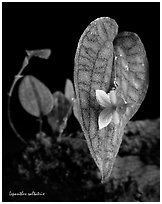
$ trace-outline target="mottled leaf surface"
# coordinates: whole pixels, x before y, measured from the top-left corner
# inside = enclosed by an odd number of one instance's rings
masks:
[[[148,87],[148,66],[146,54],[144,47],[140,39],[136,33],[128,32],[123,32],[118,34],[118,26],[115,20],[107,17],[102,17],[91,22],[80,37],[75,57],[74,80],[76,95],[76,101],[74,111],[75,115],[81,126],[85,136],[91,154],[96,164],[101,172],[103,182],[106,182],[110,175],[117,154],[119,150],[122,139],[125,126],[137,111],[145,97]],[[117,102],[118,106],[117,111],[119,115],[119,123],[115,124],[113,120],[105,127],[100,130],[99,131],[98,118],[103,109],[96,99],[96,90],[102,90],[108,94],[111,90],[115,90],[118,100]]]

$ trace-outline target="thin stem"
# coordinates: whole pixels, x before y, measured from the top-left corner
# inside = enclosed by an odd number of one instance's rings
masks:
[[[8,95],[10,96],[8,97],[12,96],[12,93],[15,86],[18,80],[24,76],[22,75],[21,74],[25,68],[28,64],[28,57],[25,57],[24,61],[23,62],[22,68],[20,70],[16,76],[15,74],[15,78],[12,85],[11,86],[10,90]]]
[[[64,131],[65,127],[66,126],[69,115],[72,108],[72,104],[71,104],[68,111],[67,112],[66,116],[63,118],[64,121],[62,126],[61,127],[59,133],[58,140],[60,143],[62,139],[62,135]]]
[[[26,142],[20,135],[17,131],[11,119],[11,115],[10,112],[11,114],[10,108],[11,98],[13,90],[18,80],[24,76],[22,75],[21,74],[26,66],[28,65],[28,57],[25,57],[24,61],[23,62],[22,67],[18,73],[19,74],[15,75],[15,77],[10,89],[9,93],[8,94],[8,117],[9,123],[12,129],[16,135],[22,142],[26,144]]]
[[[39,122],[39,133],[43,132],[42,131],[42,127],[43,121],[41,116],[40,115]]]
[[[26,142],[20,135],[17,131],[13,123],[12,124],[11,116],[10,111],[11,113],[10,108],[10,106],[11,96],[9,96],[8,101],[8,119],[11,127],[14,132],[19,139],[25,144],[28,144]]]

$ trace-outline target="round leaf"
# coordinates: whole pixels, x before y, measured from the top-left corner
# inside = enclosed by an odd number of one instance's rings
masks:
[[[29,113],[34,116],[39,117],[43,115],[47,115],[52,109],[53,107],[53,97],[49,89],[40,81],[34,77],[32,76],[26,76],[22,81],[19,87],[19,99],[21,104],[25,110]]]

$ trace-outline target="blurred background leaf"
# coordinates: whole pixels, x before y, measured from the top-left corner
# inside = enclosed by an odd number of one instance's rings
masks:
[[[49,58],[51,54],[51,50],[49,49],[42,49],[38,50],[26,50],[26,52],[28,56],[28,58],[37,57],[44,59],[48,59]]]
[[[52,110],[53,106],[53,97],[50,91],[43,83],[33,76],[27,75],[22,81],[19,87],[19,99],[22,106],[28,113],[34,116],[39,117],[45,115],[46,115]]]
[[[67,120],[70,115],[72,111],[72,105],[71,101],[70,101],[66,98],[64,94],[59,91],[58,91],[53,94],[53,102],[54,106],[52,110],[48,115],[48,122],[50,125],[53,131],[53,132],[57,132],[61,134],[66,127],[67,123]]]
[[[65,88],[65,92],[64,90],[65,96],[68,100],[72,102],[73,101],[75,97],[74,88],[72,83],[70,79],[66,79]]]

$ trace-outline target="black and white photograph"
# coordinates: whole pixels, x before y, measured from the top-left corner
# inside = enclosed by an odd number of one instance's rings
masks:
[[[160,202],[160,197],[160,2],[2,2],[2,202]]]

